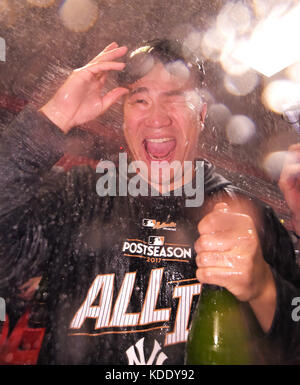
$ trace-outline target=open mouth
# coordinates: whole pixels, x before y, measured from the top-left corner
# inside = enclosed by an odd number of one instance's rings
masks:
[[[144,145],[145,150],[151,160],[159,160],[157,161],[167,160],[171,157],[175,150],[176,146],[176,140],[173,138],[160,138],[154,139],[145,139],[143,143]]]

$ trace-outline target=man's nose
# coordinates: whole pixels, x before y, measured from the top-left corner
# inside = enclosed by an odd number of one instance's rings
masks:
[[[160,128],[170,126],[172,121],[167,110],[162,106],[160,105],[152,105],[148,112],[147,116],[145,120],[146,125],[150,128]]]

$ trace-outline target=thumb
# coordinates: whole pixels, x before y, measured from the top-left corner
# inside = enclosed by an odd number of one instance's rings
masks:
[[[198,225],[198,231],[201,235],[208,234],[219,231],[223,231],[228,228],[231,228],[231,221],[229,220],[227,214],[225,217],[225,213],[229,212],[229,205],[224,202],[220,202],[216,204],[211,212],[202,218]]]
[[[108,109],[115,103],[116,103],[118,99],[122,96],[123,96],[129,92],[128,88],[118,87],[110,91],[105,95],[103,96],[102,105],[103,111],[101,112],[105,112]]]

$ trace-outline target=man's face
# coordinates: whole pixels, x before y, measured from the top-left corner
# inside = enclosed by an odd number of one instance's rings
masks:
[[[145,162],[150,171],[151,161],[164,165],[163,161],[170,163],[176,160],[183,164],[184,160],[194,160],[198,136],[201,129],[201,121],[204,114],[199,95],[191,86],[186,72],[170,74],[161,63],[157,63],[149,73],[128,87],[130,92],[126,97],[124,108],[124,134],[133,159]]]

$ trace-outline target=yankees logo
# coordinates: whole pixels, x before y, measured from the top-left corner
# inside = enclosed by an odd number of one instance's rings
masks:
[[[155,364],[158,365],[162,365],[164,361],[168,358],[163,352],[160,352],[161,348],[161,347],[157,340],[154,341],[154,345],[150,356],[147,361],[145,360],[144,347],[144,337],[143,337],[133,346],[130,347],[126,352],[128,359],[128,364],[131,365],[151,365]],[[135,349],[137,350],[139,357],[137,357]]]

